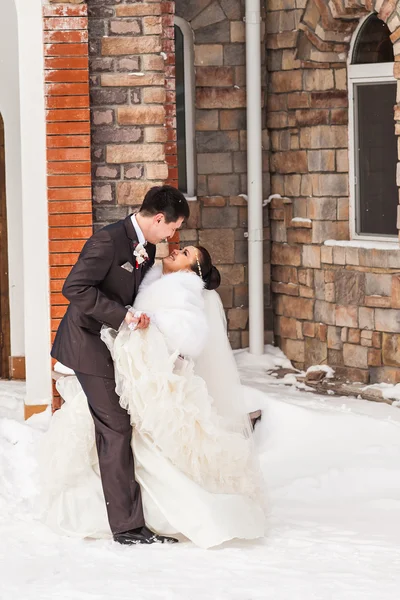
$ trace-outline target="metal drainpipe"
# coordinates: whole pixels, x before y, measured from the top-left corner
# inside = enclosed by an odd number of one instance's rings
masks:
[[[247,148],[248,204],[248,243],[249,265],[249,337],[250,353],[256,355],[262,355],[264,351],[264,293],[263,270],[263,212],[262,183],[262,133],[261,110],[261,23],[260,0],[246,0],[245,24],[246,32],[246,75],[247,97]]]

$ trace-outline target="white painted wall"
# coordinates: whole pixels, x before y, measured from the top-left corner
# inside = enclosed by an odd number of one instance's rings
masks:
[[[48,217],[46,183],[46,156],[42,17],[42,0],[0,0],[0,21],[4,24],[0,38],[0,107],[5,123],[6,171],[6,185],[9,243],[12,355],[26,355],[26,404],[46,404],[51,402],[50,321],[49,267],[48,250]]]

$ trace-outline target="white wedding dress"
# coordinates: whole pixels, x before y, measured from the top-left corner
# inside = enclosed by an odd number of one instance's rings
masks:
[[[160,534],[181,534],[200,547],[209,548],[235,538],[254,539],[265,535],[265,519],[260,476],[236,364],[227,338],[225,317],[218,293],[203,290],[202,281],[194,273],[180,272],[163,276],[160,266],[156,266],[145,276],[133,309],[146,311],[152,319],[148,329],[133,331],[123,324],[119,332],[103,328],[102,339],[108,345],[114,360],[117,392],[122,406],[129,412],[133,426],[132,445],[135,461],[135,476],[141,487],[146,524]],[[45,523],[61,534],[82,537],[110,537],[95,443],[94,427],[83,390],[75,376],[66,376],[58,380],[57,387],[66,403],[55,414],[39,449],[39,469],[42,483],[40,499]]]

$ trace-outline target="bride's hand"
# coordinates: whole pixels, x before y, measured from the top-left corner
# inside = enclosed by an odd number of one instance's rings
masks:
[[[128,311],[125,317],[125,322],[129,325],[127,326],[132,325],[134,329],[144,329],[148,327],[150,323],[150,321],[149,317],[145,314],[141,313],[135,317],[135,313]]]

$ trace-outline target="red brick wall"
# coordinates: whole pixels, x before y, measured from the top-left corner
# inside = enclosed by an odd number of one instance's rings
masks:
[[[44,47],[47,143],[47,175],[49,218],[50,283],[51,297],[51,320],[52,342],[61,319],[65,312],[67,301],[61,294],[63,284],[85,241],[92,233],[90,137],[87,5],[58,4],[43,6]],[[55,396],[54,408],[59,408],[59,397]]]

